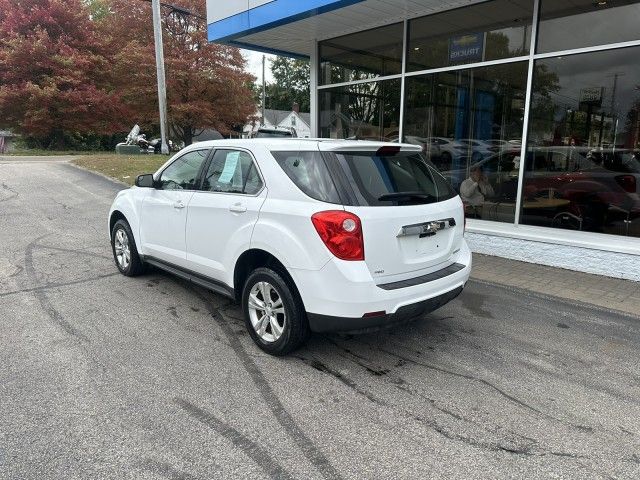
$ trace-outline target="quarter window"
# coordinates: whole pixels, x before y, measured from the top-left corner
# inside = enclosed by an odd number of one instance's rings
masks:
[[[272,152],[272,154],[280,166],[300,190],[308,196],[314,199],[325,202],[339,204],[340,199],[337,191],[328,169],[319,151],[285,151],[283,152]]]
[[[203,163],[208,156],[209,150],[197,150],[186,153],[175,161],[163,171],[160,178],[161,190],[195,190],[199,171]]]
[[[230,150],[217,150],[215,153],[204,179],[203,190],[212,192],[231,193],[254,195],[258,193],[262,188],[263,184],[257,169],[250,154],[244,151]]]

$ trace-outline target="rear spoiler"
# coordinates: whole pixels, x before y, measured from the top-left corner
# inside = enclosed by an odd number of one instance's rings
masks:
[[[418,153],[422,152],[422,147],[417,145],[409,144],[386,143],[380,142],[369,142],[357,141],[352,144],[334,144],[319,142],[319,150],[336,153],[341,152],[375,152],[379,155],[390,156],[402,152],[413,152]]]

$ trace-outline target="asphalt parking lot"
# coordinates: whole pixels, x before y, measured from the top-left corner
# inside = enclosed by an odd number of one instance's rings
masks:
[[[640,318],[473,281],[456,301],[416,322],[384,332],[359,336],[317,335],[301,350],[286,359],[270,358],[255,347],[246,332],[238,308],[221,297],[157,271],[133,280],[119,275],[111,258],[105,218],[118,185],[60,161],[0,160],[0,479],[186,479],[241,478],[365,479],[374,478],[640,478]]]

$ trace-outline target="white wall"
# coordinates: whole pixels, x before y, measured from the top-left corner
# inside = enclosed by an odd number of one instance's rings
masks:
[[[301,138],[310,137],[311,131],[310,127],[306,125],[302,118],[297,115],[292,111],[279,125],[281,127],[291,127],[295,128],[297,135]],[[296,123],[292,125],[292,117],[296,117]]]
[[[207,16],[208,24],[248,11],[248,10],[274,1],[275,0],[207,0]]]
[[[466,237],[473,252],[507,258],[532,263],[618,278],[640,281],[640,256],[572,246],[547,243],[477,233],[467,232]]]

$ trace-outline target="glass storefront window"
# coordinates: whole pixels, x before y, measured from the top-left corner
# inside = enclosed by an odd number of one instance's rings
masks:
[[[407,52],[407,71],[417,71],[527,55],[529,51],[533,10],[533,0],[508,1],[504,0],[496,0],[411,20],[409,24],[409,42]]]
[[[526,159],[521,222],[525,224],[640,237],[640,70],[640,47],[628,48],[544,59],[536,62],[530,120],[529,141]]]
[[[605,1],[583,0],[542,0],[541,7],[537,52],[542,53],[607,44],[640,39],[640,2],[627,0]]]
[[[320,136],[325,138],[346,139],[346,138],[372,140],[398,141],[399,132],[400,88],[401,83],[400,79],[395,79],[319,90],[320,122]]]
[[[514,222],[515,214],[527,73],[527,61],[514,63],[406,78],[405,90],[405,110],[404,141],[422,146],[424,152],[461,195],[469,217],[506,222]]]
[[[398,74],[402,71],[403,34],[404,25],[400,23],[319,42],[320,70],[320,85],[367,79],[372,79],[379,76]]]

